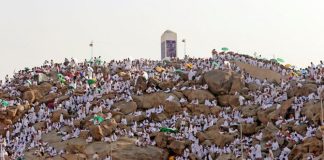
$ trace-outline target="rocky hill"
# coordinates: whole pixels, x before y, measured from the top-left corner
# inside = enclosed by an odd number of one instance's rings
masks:
[[[2,85],[0,92],[0,99],[11,103],[7,105],[3,104],[0,114],[0,133],[3,137],[2,141],[6,143],[6,159],[22,157],[26,159],[66,159],[70,160],[83,159],[105,159],[124,160],[129,159],[139,160],[162,159],[239,159],[243,158],[256,159],[286,158],[291,159],[324,159],[321,125],[321,110],[320,99],[324,97],[322,93],[324,80],[316,81],[309,75],[289,76],[288,72],[298,72],[284,67],[278,71],[258,67],[240,60],[241,57],[247,58],[274,66],[280,66],[279,64],[255,59],[232,53],[221,53],[218,57],[211,59],[172,60],[168,62],[141,60],[131,62],[126,60],[120,62],[100,63],[98,61],[79,63],[67,60],[63,63],[57,64],[47,64],[41,67],[18,73],[15,78]],[[323,75],[323,68],[318,68],[317,75]],[[281,74],[283,69],[287,70],[286,75]],[[218,67],[212,66],[213,62],[218,63]],[[224,62],[231,61],[230,66]],[[234,62],[231,57],[236,57]]]

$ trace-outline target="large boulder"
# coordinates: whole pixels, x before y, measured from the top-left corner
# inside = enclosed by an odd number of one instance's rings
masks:
[[[241,111],[242,115],[242,117],[253,117],[257,115],[257,109],[260,107],[256,106],[241,106],[239,110]]]
[[[313,102],[310,102],[306,104],[305,105],[302,109],[301,113],[306,116],[307,119],[312,121],[317,124],[321,123],[320,122],[321,116],[321,104],[319,103],[314,104]]]
[[[67,142],[65,149],[67,151],[70,153],[74,154],[81,153],[85,153],[86,145],[85,141],[83,141],[79,139],[75,139],[72,141]]]
[[[52,101],[54,101],[58,96],[58,94],[56,93],[51,93],[43,97],[38,101],[41,103],[46,103]]]
[[[170,101],[166,101],[163,106],[164,106],[164,111],[169,114],[174,114],[174,113],[182,111],[181,104],[178,102],[174,101],[168,102]]]
[[[214,100],[216,99],[214,95],[207,90],[185,90],[181,92],[186,96],[190,103],[193,99],[194,100],[198,99],[199,103],[204,103],[206,99],[207,100]]]
[[[211,113],[210,108],[207,106],[203,104],[196,105],[192,104],[188,104],[187,107],[193,114],[198,115],[202,114],[209,115],[207,114]]]
[[[36,123],[33,125],[36,131],[45,129],[46,127],[46,122],[45,121],[41,121],[41,122]]]
[[[245,87],[245,83],[243,77],[240,75],[234,75],[232,81],[232,85],[230,90],[230,94],[235,94],[236,92],[240,92],[242,89],[243,88]]]
[[[93,138],[95,141],[99,141],[104,137],[104,133],[101,127],[102,126],[98,126],[94,125],[90,127],[90,134]]]
[[[311,93],[317,92],[317,86],[316,84],[308,83],[306,84],[305,84],[301,87],[292,87],[287,91],[289,99],[290,98],[295,96],[299,97],[297,96],[307,96]]]
[[[32,90],[24,92],[23,96],[23,100],[26,100],[31,103],[35,102],[35,101],[40,99],[42,97],[41,93],[37,90]]]
[[[163,90],[165,90],[169,88],[170,89],[171,89],[175,86],[174,85],[172,81],[162,81],[164,82],[160,82],[158,85],[160,89],[161,88]]]
[[[185,142],[183,141],[172,141],[168,147],[169,148],[175,153],[178,155],[182,155],[184,150],[186,146],[185,147]]]
[[[39,100],[44,96],[45,96],[50,92],[52,85],[50,83],[44,82],[46,83],[42,83],[39,85],[33,86],[21,88],[20,89],[24,91],[23,95],[23,99],[29,101],[31,103],[32,103]]]
[[[165,113],[155,114],[157,113],[152,113],[151,117],[153,121],[154,120],[155,121],[160,122],[167,119],[167,117]]]
[[[7,110],[7,114],[9,118],[14,118],[16,116],[17,112],[18,109],[15,107],[9,107]]]
[[[164,133],[160,132],[155,136],[155,139],[154,139],[156,143],[159,148],[163,148],[167,147],[167,139],[168,139],[166,135]]]
[[[215,106],[210,108],[210,113],[216,116],[220,115],[219,114],[222,110],[222,108],[218,106]]]
[[[285,117],[289,108],[291,107],[294,101],[294,98],[290,98],[292,99],[289,99],[285,101],[282,103],[280,108],[276,111],[279,116]]]
[[[135,90],[139,90],[144,91],[147,89],[147,79],[146,81],[145,77],[141,76],[139,76],[136,81],[135,88]]]
[[[59,122],[60,118],[60,115],[63,114],[63,118],[65,119],[69,117],[69,115],[67,111],[62,109],[58,110],[52,112],[51,122]]]
[[[227,144],[229,144],[234,141],[234,135],[228,134],[222,134],[217,130],[209,130],[205,132],[205,134],[208,140],[211,140],[213,144],[217,145],[218,146],[223,147]]]
[[[242,123],[242,134],[247,135],[251,135],[256,133],[257,131],[257,124],[255,123],[250,124],[246,123]]]
[[[267,108],[266,110],[261,110],[261,109],[257,111],[257,116],[258,120],[264,124],[266,124],[271,120],[269,116],[271,112],[272,113],[276,111],[276,107],[269,107],[271,108]]]
[[[51,90],[52,85],[50,83],[44,82],[45,83],[40,83],[42,84],[35,86],[33,86],[29,87],[33,90],[35,90],[39,91],[42,96],[44,96],[48,94]]]
[[[112,135],[113,131],[114,133],[115,128],[112,126],[105,125],[101,125],[101,127],[100,127],[102,131],[104,137],[105,136],[106,137]]]
[[[120,102],[113,105],[113,108],[117,108],[121,110],[119,111],[122,112],[124,114],[129,114],[135,112],[137,108],[137,104],[135,102],[131,101],[132,102],[128,102],[122,101],[124,102]]]
[[[161,105],[165,104],[167,98],[171,95],[174,97],[174,101],[177,101],[178,103],[179,99],[173,94],[169,94],[162,92],[156,92],[156,93],[141,95],[143,96],[134,96],[132,97],[133,99],[136,103],[138,108],[141,109],[149,109],[155,107],[159,107],[157,106]]]
[[[222,106],[226,107],[228,106],[235,107],[239,107],[240,105],[239,100],[239,96],[233,95],[220,95],[222,96],[218,96],[218,103]]]
[[[268,123],[268,124],[262,131],[263,135],[262,139],[263,138],[262,140],[266,142],[266,141],[273,140],[276,136],[277,132],[278,134],[279,129],[272,123]]]
[[[314,137],[310,138],[308,138],[304,140],[302,144],[296,145],[292,150],[289,156],[289,159],[301,159],[303,156],[303,154],[311,153],[316,157],[322,154],[323,149],[323,145],[322,141]]]
[[[207,83],[209,89],[213,94],[217,95],[221,95],[228,94],[232,86],[232,76],[233,76],[232,72],[227,72],[219,70],[213,70],[208,72],[207,72],[203,75],[203,79],[205,83]]]

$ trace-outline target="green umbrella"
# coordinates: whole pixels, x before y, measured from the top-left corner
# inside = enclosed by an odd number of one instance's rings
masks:
[[[59,79],[62,78],[64,79],[64,75],[63,75],[59,73],[58,75],[57,73],[57,76]]]
[[[221,48],[222,52],[223,50],[224,52],[230,50],[226,47]]]
[[[7,107],[9,106],[9,102],[4,100],[1,100],[1,102],[2,106]]]
[[[100,116],[96,115],[95,115],[93,119],[93,120],[98,122],[99,124],[104,121],[104,118]]]
[[[270,59],[270,61],[278,63],[279,62],[275,59]]]
[[[278,61],[276,62],[282,63],[286,62],[283,60],[285,59],[279,58],[275,59]]]
[[[87,82],[90,86],[91,85],[97,82],[95,81],[97,80],[92,79],[88,79]]]
[[[162,127],[161,129],[160,127],[160,132],[174,133],[177,133],[177,130],[175,129]]]

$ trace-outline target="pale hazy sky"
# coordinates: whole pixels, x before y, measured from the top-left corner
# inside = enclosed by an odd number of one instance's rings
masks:
[[[213,48],[227,47],[234,51],[245,54],[252,54],[257,52],[269,58],[275,55],[293,64],[301,66],[313,61],[317,63],[320,59],[324,59],[324,0],[319,0],[0,0],[0,53],[1,57],[0,70],[0,77],[10,74],[15,70],[22,69],[26,66],[39,66],[45,60],[63,61],[64,57],[74,57],[80,60],[90,57],[89,41],[94,40],[95,44],[94,50],[95,56],[101,55],[104,59],[127,58],[125,57],[160,59],[160,36],[167,28],[178,33],[178,55],[183,58],[183,44],[179,41],[183,38],[187,38],[187,48],[189,55],[197,57],[208,57]]]

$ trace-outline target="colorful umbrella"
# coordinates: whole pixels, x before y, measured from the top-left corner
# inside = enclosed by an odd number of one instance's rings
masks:
[[[162,67],[158,66],[154,68],[156,69],[155,70],[160,73],[166,70]]]
[[[230,50],[226,47],[221,48],[222,52],[223,50],[224,52]]]
[[[282,63],[286,62],[283,60],[285,59],[279,58],[275,59],[278,61],[276,62]]]
[[[193,68],[193,64],[189,63],[188,62],[185,66],[188,68],[192,69]]]
[[[212,68],[213,67],[219,68],[220,65],[218,65],[220,64],[214,61],[212,64]]]
[[[93,119],[93,120],[98,122],[99,124],[104,121],[104,118],[100,116],[96,115],[95,115]]]
[[[286,64],[285,67],[287,68],[289,68],[293,65],[289,64]]]
[[[9,102],[4,100],[1,100],[0,98],[1,105],[4,107],[8,107],[9,106]]]
[[[88,79],[87,82],[90,86],[91,85],[97,82],[96,81],[95,79]]]
[[[270,61],[278,63],[279,62],[275,59],[270,59]]]
[[[160,127],[160,132],[164,132],[173,133],[177,133],[177,130],[175,129],[162,127],[161,129]]]

